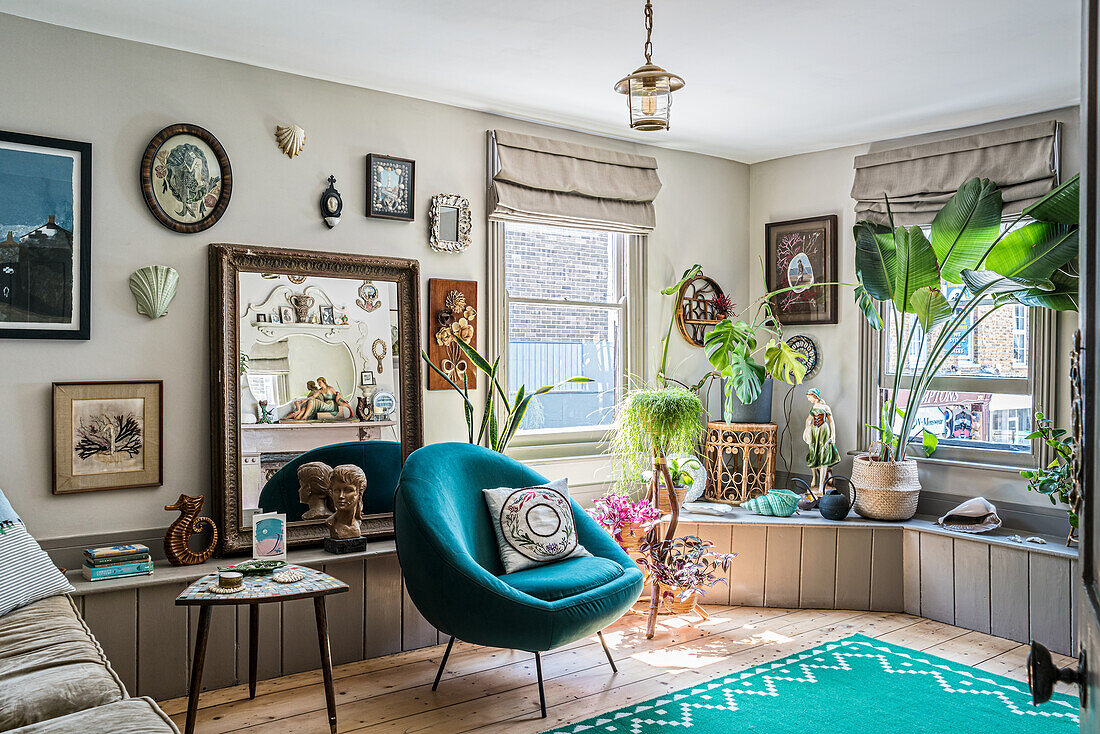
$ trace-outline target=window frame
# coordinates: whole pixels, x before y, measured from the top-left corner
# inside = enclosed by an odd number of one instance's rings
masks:
[[[495,315],[487,335],[489,355],[505,355],[508,348],[509,305],[514,303],[588,306],[619,311],[622,336],[620,390],[629,388],[632,378],[644,378],[645,363],[643,346],[645,342],[647,235],[620,231],[611,228],[581,227],[564,222],[545,221],[533,222],[516,219],[491,217],[488,221],[488,296]],[[621,249],[623,261],[620,286],[622,295],[618,303],[599,303],[553,299],[512,298],[506,289],[505,242],[505,229],[508,224],[523,226],[546,226],[573,229],[606,231],[622,238]],[[520,460],[594,456],[604,454],[608,445],[609,427],[523,430],[517,432],[509,447],[508,454]],[[500,369],[501,384],[507,385],[507,359],[502,359]]]
[[[1058,421],[1057,385],[1058,373],[1055,356],[1058,348],[1057,313],[1049,309],[1027,306],[1028,334],[1027,340],[1028,378],[994,377],[939,376],[931,381],[928,390],[1031,395],[1031,411],[1041,410],[1050,418]],[[893,388],[893,373],[889,371],[889,340],[890,306],[880,302],[878,309],[884,326],[882,331],[876,331],[862,318],[860,329],[860,363],[859,420],[857,430],[857,443],[861,453],[878,437],[869,424],[878,424],[879,392],[881,387]],[[925,457],[914,443],[907,457],[931,464],[958,465],[981,469],[1018,473],[1020,469],[1037,466],[1048,461],[1048,449],[1037,440],[1031,440],[1031,451],[1012,451],[980,447],[968,447],[941,443],[932,457]],[[902,389],[910,389],[913,379],[903,374],[899,384]],[[976,334],[970,334],[972,350]],[[1015,340],[1013,340],[1013,359],[1015,355]],[[1012,315],[1015,326],[1016,311]]]

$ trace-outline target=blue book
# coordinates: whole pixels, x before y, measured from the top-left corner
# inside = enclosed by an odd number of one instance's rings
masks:
[[[122,564],[104,567],[92,567],[86,564],[82,565],[82,574],[87,580],[92,581],[139,575],[151,575],[153,571],[153,564],[151,560],[136,563]]]
[[[90,559],[98,559],[116,556],[138,553],[149,553],[149,548],[142,544],[127,544],[107,547],[89,548],[84,551],[86,557]]]

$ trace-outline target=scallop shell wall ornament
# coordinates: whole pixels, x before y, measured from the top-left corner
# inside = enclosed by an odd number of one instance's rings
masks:
[[[134,272],[129,279],[129,287],[135,298],[137,312],[153,320],[167,314],[169,305],[176,294],[179,277],[178,271],[170,267],[161,265],[154,265],[142,268]]]
[[[275,135],[277,143],[280,148],[289,158],[293,158],[303,150],[306,134],[303,128],[295,124],[288,125],[290,126],[277,125]]]

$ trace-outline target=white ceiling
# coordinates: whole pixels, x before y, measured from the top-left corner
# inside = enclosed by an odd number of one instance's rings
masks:
[[[688,85],[674,96],[671,131],[635,134],[627,129],[626,99],[612,91],[612,83],[642,63],[642,0],[186,0],[0,0],[0,11],[61,25],[384,91],[752,162],[793,154],[990,121],[1078,103],[1081,0],[681,0],[655,0],[654,62],[685,77]]]

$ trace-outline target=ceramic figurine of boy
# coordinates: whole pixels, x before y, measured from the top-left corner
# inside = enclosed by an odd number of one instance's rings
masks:
[[[818,388],[813,388],[806,393],[811,405],[806,421],[803,438],[808,446],[806,463],[813,473],[811,484],[811,497],[802,501],[800,505],[809,502],[809,507],[816,506],[818,499],[824,494],[824,486],[829,480],[831,472],[830,467],[840,462],[840,455],[836,445],[836,430],[832,411],[821,397]]]
[[[322,462],[308,462],[299,467],[297,473],[300,485],[299,492],[299,498],[302,503],[308,505],[308,509],[301,515],[303,520],[325,519],[332,513],[327,504],[330,479],[333,472],[332,468]]]
[[[346,464],[333,468],[328,487],[328,497],[335,511],[325,522],[330,531],[330,537],[336,539],[357,539],[361,537],[362,501],[367,485],[367,480],[362,469],[356,465]]]

